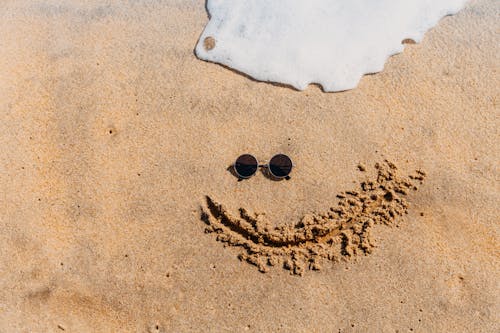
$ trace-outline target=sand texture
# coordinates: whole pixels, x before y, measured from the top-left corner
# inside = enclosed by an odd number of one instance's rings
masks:
[[[202,219],[209,226],[204,230],[208,233],[216,232],[217,240],[232,246],[242,247],[246,251],[239,253],[239,258],[257,266],[260,272],[267,272],[269,266],[281,265],[293,274],[303,275],[305,269],[320,270],[322,259],[337,261],[341,258],[345,259],[360,254],[369,254],[374,246],[370,231],[374,224],[383,224],[390,225],[395,223],[396,218],[408,213],[408,203],[403,197],[411,190],[417,190],[416,182],[422,183],[425,177],[425,172],[420,170],[405,178],[398,177],[396,172],[397,168],[392,162],[386,160],[384,164],[376,163],[377,174],[375,179],[362,181],[359,190],[352,190],[339,193],[336,197],[341,200],[327,212],[306,214],[296,223],[286,223],[277,227],[267,220],[264,213],[251,215],[243,206],[239,209],[241,217],[234,217],[221,205],[217,203],[210,197],[206,197],[206,208],[202,210]],[[359,165],[358,170],[365,171],[366,167]]]
[[[0,332],[496,332],[500,331],[500,249],[499,244],[500,166],[499,58],[500,4],[493,0],[471,1],[458,15],[445,18],[417,44],[407,44],[404,52],[389,59],[382,73],[365,76],[356,90],[325,94],[315,85],[300,93],[288,87],[259,82],[221,66],[198,60],[192,52],[208,19],[203,0],[152,1],[36,1],[5,0],[0,5]],[[235,158],[242,153],[252,153],[264,164],[275,152],[289,154],[295,165],[290,180],[272,181],[260,172],[248,180],[238,181],[229,170]]]

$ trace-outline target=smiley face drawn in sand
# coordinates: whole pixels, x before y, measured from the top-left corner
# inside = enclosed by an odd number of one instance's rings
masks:
[[[405,196],[410,192],[418,189],[417,185],[422,183],[426,175],[421,169],[406,177],[398,175],[396,166],[387,160],[375,165],[376,178],[362,181],[357,189],[338,193],[339,203],[324,213],[312,213],[304,215],[297,223],[272,227],[263,214],[250,214],[245,208],[240,208],[238,216],[233,215],[222,205],[209,196],[206,196],[206,202],[202,207],[201,219],[207,224],[205,231],[216,235],[216,240],[232,247],[240,248],[239,259],[255,265],[262,272],[267,272],[270,266],[281,266],[294,274],[302,275],[306,269],[317,270],[321,269],[321,263],[326,260],[337,261],[358,255],[371,253],[374,246],[370,231],[374,224],[394,225],[397,218],[407,213],[408,205]],[[364,166],[359,166],[360,171],[365,171]]]

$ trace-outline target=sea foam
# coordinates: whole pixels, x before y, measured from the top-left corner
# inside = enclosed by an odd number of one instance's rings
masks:
[[[364,74],[378,72],[382,70],[388,57],[403,51],[402,40],[411,39],[419,43],[426,31],[435,25],[444,16],[456,13],[462,8],[467,0],[246,0],[208,0],[207,4],[210,20],[202,34],[196,48],[196,55],[201,59],[222,64],[248,75],[257,80],[275,82],[290,85],[302,91],[311,83],[319,83],[325,91],[340,91],[355,88]]]

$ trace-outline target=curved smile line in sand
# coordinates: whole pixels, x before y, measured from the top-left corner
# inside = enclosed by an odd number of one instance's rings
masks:
[[[298,223],[273,227],[263,214],[251,214],[244,208],[239,208],[239,216],[234,216],[222,205],[214,201],[210,196],[206,196],[206,204],[202,209],[202,220],[207,224],[206,233],[216,233],[217,240],[228,245],[241,248],[239,259],[255,265],[262,272],[267,272],[270,266],[281,265],[293,274],[303,274],[306,268],[316,270],[321,269],[321,261],[326,260],[336,261],[360,254],[369,254],[374,246],[370,231],[374,224],[394,225],[397,218],[407,213],[408,203],[404,197],[412,190],[417,190],[417,183],[422,183],[425,177],[425,172],[419,170],[407,177],[402,177],[397,174],[397,167],[388,161],[374,165],[377,172],[375,179],[362,181],[358,190],[348,191],[338,194],[339,201],[336,207],[332,207],[325,213],[306,214]]]

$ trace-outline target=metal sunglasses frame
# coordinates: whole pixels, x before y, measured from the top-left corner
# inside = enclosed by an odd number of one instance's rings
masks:
[[[270,161],[275,157],[280,155],[284,155],[285,156],[290,160],[291,164],[291,168],[289,173],[285,176],[278,176],[274,174],[269,166],[269,163],[265,164],[259,164],[258,160],[253,155],[249,154],[243,154],[238,157],[235,162],[232,166],[234,171],[239,178],[242,179],[248,179],[254,176],[257,172],[258,168],[266,168],[268,172],[269,172],[271,176],[277,179],[284,179],[288,177],[292,171],[295,166],[293,162],[289,156],[285,154],[281,153],[280,153],[273,155],[269,161]],[[257,164],[257,168],[255,172],[248,176],[244,176],[238,173],[238,171],[236,167],[236,161],[237,161],[239,157],[243,156],[245,155],[249,155],[253,157],[256,160]]]

